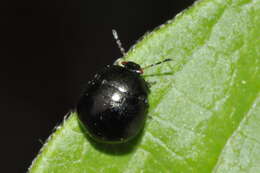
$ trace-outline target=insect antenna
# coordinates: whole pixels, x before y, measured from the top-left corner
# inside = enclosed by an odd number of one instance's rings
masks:
[[[156,62],[158,63],[151,64],[142,68],[142,69],[146,69],[151,67],[156,66],[169,61],[172,61],[172,59],[168,58],[169,59],[165,59],[162,61]]]
[[[117,31],[114,29],[112,29],[112,33],[117,45],[118,45],[119,48],[121,53],[122,53],[123,57],[126,53],[125,50],[123,47],[118,35]]]

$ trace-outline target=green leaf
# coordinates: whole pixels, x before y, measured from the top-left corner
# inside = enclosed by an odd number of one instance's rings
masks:
[[[215,172],[219,173],[260,172],[260,59],[260,0],[203,0],[196,3],[190,8],[153,32],[147,35],[128,52],[126,59],[140,63],[142,67],[169,57],[175,60],[149,69],[145,71],[145,79],[149,82],[156,82],[152,86],[149,98],[150,107],[148,113],[150,117],[141,136],[128,144],[117,146],[110,146],[94,143],[88,140],[81,129],[75,113],[71,114],[49,139],[44,146],[41,152],[35,160],[29,170],[30,173],[84,173],[111,172],[115,173],[162,172]]]

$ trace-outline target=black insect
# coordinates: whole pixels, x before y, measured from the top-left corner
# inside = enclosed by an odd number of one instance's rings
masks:
[[[95,140],[104,143],[122,143],[128,141],[136,136],[142,129],[145,123],[147,110],[149,105],[147,99],[149,91],[148,84],[142,77],[143,69],[136,63],[129,61],[124,61],[119,65],[109,65],[95,75],[93,80],[89,81],[82,95],[79,100],[77,107],[77,112],[80,120],[91,137]],[[150,67],[171,60],[166,58],[165,60],[146,67]],[[122,49],[120,41],[118,46]],[[118,35],[114,35],[116,39]]]

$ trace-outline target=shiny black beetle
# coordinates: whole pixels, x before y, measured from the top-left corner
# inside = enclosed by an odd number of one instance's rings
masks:
[[[119,65],[109,65],[95,75],[93,80],[89,81],[77,105],[77,111],[79,119],[84,126],[90,136],[96,141],[104,143],[121,143],[126,142],[135,137],[142,129],[145,123],[148,106],[148,101],[147,99],[149,91],[147,83],[141,75],[143,73],[143,69],[136,63],[129,61],[124,61]],[[162,61],[148,66],[146,68],[171,60],[172,59],[166,59]],[[120,49],[123,49],[120,42],[118,41]],[[117,39],[117,35],[113,36]]]

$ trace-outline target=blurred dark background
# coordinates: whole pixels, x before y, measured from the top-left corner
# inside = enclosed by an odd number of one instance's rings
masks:
[[[12,0],[0,2],[0,75],[1,79],[0,88],[1,126],[2,131],[1,144],[1,171],[11,173],[25,172],[38,152],[42,145],[40,140],[44,141],[51,133],[53,128],[62,121],[64,116],[76,103],[80,93],[80,84],[91,77],[95,72],[106,64],[110,64],[121,56],[118,48],[111,34],[111,29],[115,28],[119,33],[123,45],[127,49],[137,41],[145,32],[149,31],[173,17],[178,13],[192,4],[194,0],[167,0],[163,1],[143,0],[116,0],[110,1],[68,0]]]

